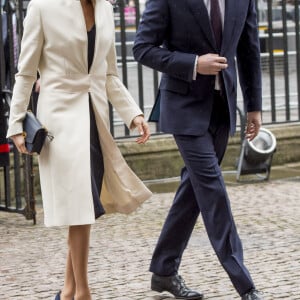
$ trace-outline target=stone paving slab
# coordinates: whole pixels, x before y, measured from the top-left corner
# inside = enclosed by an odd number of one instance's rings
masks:
[[[264,292],[266,300],[284,299],[293,300],[300,299],[300,179],[294,181],[278,180],[252,184],[229,185],[228,189],[237,226],[244,245],[246,263],[258,288]],[[150,275],[148,268],[152,252],[165,217],[175,193],[156,194],[136,212],[128,216],[122,215],[105,215],[92,228],[89,268],[89,279],[94,300],[151,300],[174,299],[165,293],[161,295],[150,290]],[[0,300],[31,300],[46,299],[53,300],[56,292],[62,287],[66,249],[67,228],[44,228],[42,208],[38,206],[37,222],[35,226],[21,215],[9,213],[0,212]],[[218,262],[206,235],[201,218],[200,217],[184,255],[180,271],[189,287],[204,291],[206,299],[225,300],[239,299],[228,278]]]

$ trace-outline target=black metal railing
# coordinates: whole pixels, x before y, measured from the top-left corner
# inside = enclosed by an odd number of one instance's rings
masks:
[[[261,53],[263,88],[263,121],[264,125],[281,123],[300,122],[300,66],[299,9],[299,0],[295,0],[293,4],[289,4],[287,1],[257,0]],[[136,31],[143,8],[144,1],[134,0],[136,12],[134,25],[126,21],[126,8],[129,4],[125,0],[121,0],[116,3],[115,11],[116,21],[116,44],[120,71],[127,86],[144,112],[147,118],[153,105],[157,91],[159,82],[160,74],[135,62],[132,53],[132,48]],[[111,125],[114,127],[114,136],[117,138],[127,137],[129,133],[122,130],[123,122],[114,114],[114,120]],[[238,106],[243,107],[242,95],[239,89],[238,94]],[[152,130],[153,133],[159,133],[154,123]]]
[[[292,122],[298,122],[300,118],[300,55],[299,0],[295,0],[292,5],[288,3],[292,1],[256,0],[258,9],[259,26],[261,46],[262,72],[263,73],[264,119],[264,124]],[[132,0],[128,2],[124,0],[117,0],[115,4],[116,44],[118,59],[119,73],[123,81],[147,116],[153,104],[158,87],[160,74],[137,63],[133,60],[132,50],[135,34],[144,6],[145,0]],[[16,14],[17,20],[18,40],[22,35],[22,28],[23,18],[29,1],[15,0],[7,0],[5,5],[6,15]],[[129,136],[129,132],[113,110],[111,110],[111,125],[113,136],[118,137]],[[7,17],[8,36],[8,47],[13,49],[13,18]],[[12,85],[14,81],[14,72],[9,72],[10,80]],[[13,60],[13,55],[9,55],[10,65],[14,65]],[[3,82],[3,68],[1,63],[1,79]],[[241,94],[238,94],[238,101],[242,102]]]
[[[26,3],[22,1],[17,2],[10,0],[6,0],[1,8],[0,21],[0,57],[1,61],[0,70],[0,160],[0,211],[14,212],[22,214],[28,219],[36,223],[36,216],[34,192],[34,177],[32,156],[24,155],[20,155],[11,142],[6,137],[7,126],[12,90],[14,83],[14,76],[17,69],[17,60],[22,30],[23,17],[25,12],[23,8]]]
[[[291,123],[300,121],[300,33],[299,0],[294,0],[292,4],[288,1],[256,0],[258,10],[263,86],[263,124]],[[146,0],[117,0],[114,4],[116,32],[116,45],[119,73],[125,85],[133,96],[147,118],[153,105],[159,84],[160,73],[143,66],[134,61],[132,50],[136,31]],[[17,69],[15,55],[19,48],[23,30],[22,25],[27,6],[29,1],[21,0],[5,0],[1,7],[0,26],[0,79],[1,103],[9,102],[9,98],[14,82],[14,76]],[[32,167],[32,158],[21,157],[10,143],[10,155],[13,161],[9,167],[0,164],[0,178],[1,182],[0,189],[0,209],[10,209],[12,199],[16,199],[14,206],[17,211],[21,210],[25,207],[33,207],[34,199],[32,189],[33,182]],[[112,107],[110,107],[111,132],[115,138],[129,137],[136,134],[129,131]],[[8,116],[3,104],[0,108],[0,121],[2,116],[2,129],[0,129],[0,143],[9,142],[5,139],[6,129],[4,125]],[[241,91],[238,91],[238,106],[243,108]],[[155,123],[151,125],[152,134],[160,134]],[[12,192],[7,189],[9,179],[10,185],[14,185],[16,191]],[[22,176],[25,176],[25,186],[21,186]],[[12,175],[8,176],[8,167],[14,175],[11,181]],[[1,194],[1,190],[6,192]],[[4,147],[0,149],[8,149]]]
[[[29,220],[33,220],[34,225],[36,222],[36,218],[34,186],[33,157],[28,155],[20,155],[11,142],[6,139],[4,133],[6,133],[10,99],[11,99],[11,92],[8,90],[3,90],[0,94],[0,109],[2,113],[0,116],[0,192],[0,211],[14,212],[22,214]]]

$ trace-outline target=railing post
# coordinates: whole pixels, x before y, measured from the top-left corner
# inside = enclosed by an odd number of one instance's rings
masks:
[[[138,83],[138,89],[139,101],[139,105],[144,112],[144,102],[143,83],[143,73],[142,66],[139,62],[137,65]],[[136,12],[135,17],[136,17],[135,22],[135,27],[137,31],[139,25],[140,19],[140,7],[139,0],[135,0],[135,8]]]
[[[33,220],[33,223],[36,224],[36,212],[35,207],[34,186],[34,182],[33,161],[33,157],[30,155],[23,155],[23,159],[24,165],[23,163],[24,175],[24,191],[25,205],[23,213],[24,213],[25,218],[29,220]]]
[[[288,37],[287,32],[288,34],[287,19],[286,0],[282,0],[282,15],[283,41],[284,61],[284,75],[285,91],[286,119],[288,121],[290,121],[290,99],[289,80],[289,70],[288,43]]]
[[[268,16],[267,14],[268,20],[268,42],[269,60],[270,84],[271,104],[271,109],[272,121],[276,121],[276,111],[275,86],[275,74],[274,63],[274,59],[273,32],[273,21],[272,4],[273,0],[268,0],[267,4],[268,10]]]
[[[121,51],[122,71],[122,79],[125,86],[128,87],[128,79],[127,60],[127,55],[126,32],[125,15],[124,11],[125,5],[125,0],[118,0],[117,3],[119,7],[120,17],[120,31]],[[125,136],[129,136],[129,131],[128,129],[124,124]]]
[[[300,120],[300,28],[299,24],[300,20],[299,11],[300,7],[299,6],[299,0],[295,0],[295,4],[294,2],[295,8],[295,29],[296,39],[295,37],[296,43],[296,59],[297,69],[296,67],[297,73],[297,82],[298,104],[298,117]]]

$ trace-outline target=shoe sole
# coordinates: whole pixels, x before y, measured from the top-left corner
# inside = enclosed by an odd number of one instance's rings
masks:
[[[175,299],[181,299],[196,300],[203,300],[204,298],[204,296],[198,297],[200,296],[187,298],[185,297],[175,297],[174,295]],[[165,290],[160,287],[156,286],[152,284],[151,286],[151,290],[161,293],[165,291],[167,292],[169,292]]]
[[[160,293],[164,291],[162,288],[153,284],[151,284],[151,290],[155,291]]]

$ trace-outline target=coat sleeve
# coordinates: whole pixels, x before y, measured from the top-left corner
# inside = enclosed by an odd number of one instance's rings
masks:
[[[139,115],[143,115],[143,113],[129,92],[120,79],[118,75],[116,56],[115,42],[114,37],[106,59],[107,61],[106,89],[107,95],[110,102],[127,126],[129,128],[131,128],[132,121],[135,117]],[[113,36],[115,36],[114,31]],[[113,14],[112,19],[113,21]]]
[[[16,80],[14,85],[10,111],[9,124],[7,135],[9,137],[23,132],[22,121],[24,119],[29,102],[33,84],[36,79],[38,66],[44,41],[40,11],[36,0],[31,0],[28,6],[27,13],[24,22],[24,30],[21,45],[21,50],[18,63],[18,71],[15,77]]]
[[[262,90],[261,77],[260,54],[260,49],[259,42],[257,18],[255,4],[255,0],[250,0],[247,17],[239,42],[237,50],[237,63],[239,72],[239,76],[240,84],[244,99],[245,109],[247,112],[256,111],[261,111],[262,107]]]
[[[179,51],[171,51],[164,46],[161,46],[167,41],[169,27],[172,22],[170,12],[169,14],[168,0],[149,0],[146,4],[146,8],[143,14],[136,36],[133,48],[133,53],[136,60],[142,64],[181,80],[189,82],[193,81],[193,75],[196,56],[195,54],[186,53]],[[175,20],[175,22],[180,22],[180,20]]]

